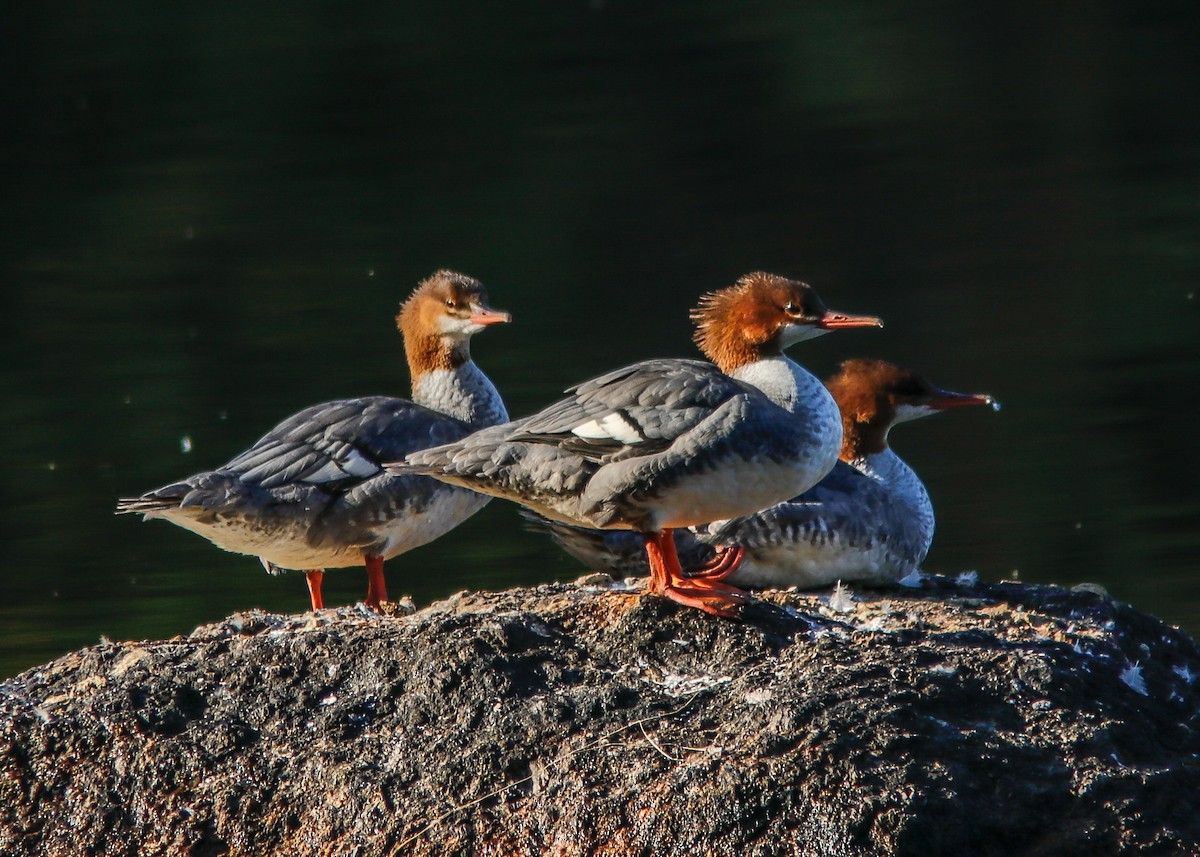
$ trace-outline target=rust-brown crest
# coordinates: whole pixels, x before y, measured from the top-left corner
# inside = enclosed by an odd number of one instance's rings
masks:
[[[780,332],[785,323],[822,316],[826,308],[808,284],[766,272],[753,272],[743,276],[732,286],[703,295],[690,317],[696,326],[693,339],[702,352],[726,373],[763,357],[781,354]]]
[[[882,360],[858,358],[844,361],[840,364],[838,373],[826,381],[826,385],[838,405],[843,424],[843,447],[841,455],[842,460],[852,460],[883,451],[887,447],[886,436],[895,416],[897,400],[900,396],[915,397],[928,389],[928,385],[919,375]]]

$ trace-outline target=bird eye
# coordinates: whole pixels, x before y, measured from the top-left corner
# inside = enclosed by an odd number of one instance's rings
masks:
[[[784,309],[787,314],[792,315],[798,315],[802,314],[802,309],[798,305],[793,302],[789,302]]]
[[[456,309],[457,305],[454,299],[447,299],[445,303],[447,307],[451,309]]]

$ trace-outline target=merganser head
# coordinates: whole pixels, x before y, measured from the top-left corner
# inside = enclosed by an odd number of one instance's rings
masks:
[[[471,336],[494,324],[512,321],[509,313],[492,309],[489,305],[486,290],[480,282],[463,274],[444,269],[438,271],[420,283],[410,297],[402,303],[396,322],[403,336],[411,374],[414,380],[425,372],[440,368],[453,369],[470,360],[469,343]]]
[[[704,354],[726,373],[762,358],[777,355],[791,345],[838,329],[858,327],[882,327],[882,321],[876,317],[847,315],[828,309],[813,289],[805,283],[765,272],[755,272],[742,276],[735,285],[703,295],[690,316],[696,326],[694,340]]]
[[[998,411],[999,405],[992,396],[984,394],[964,394],[943,390],[934,386],[917,373],[878,359],[853,359],[842,362],[837,374],[826,381],[826,385],[838,405],[843,421],[843,449],[840,457],[849,462],[887,449],[887,434],[893,425],[933,414],[950,408],[973,405],[989,405]]]

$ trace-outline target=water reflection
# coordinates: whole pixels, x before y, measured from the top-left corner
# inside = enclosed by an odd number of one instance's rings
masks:
[[[484,4],[467,18],[439,4],[352,11],[298,3],[286,11],[223,6],[22,12],[5,43],[3,252],[3,515],[5,605],[0,606],[0,675],[97,639],[172,635],[242,608],[304,609],[303,578],[267,578],[254,560],[224,554],[176,528],[112,517],[114,500],[224,461],[289,413],[322,399],[407,391],[400,343],[390,324],[398,301],[430,270],[449,265],[483,279],[517,323],[474,348],[516,415],[544,405],[568,384],[636,358],[692,354],[686,312],[698,295],[756,267],[810,279],[832,306],[885,317],[884,332],[829,336],[794,353],[820,375],[848,356],[878,356],[913,367],[951,388],[992,391],[1006,409],[897,429],[893,444],[923,475],[940,514],[928,569],[1067,583],[1090,579],[1168,620],[1200,632],[1198,469],[1185,410],[1200,376],[1196,294],[1197,115],[1177,106],[1198,79],[1195,56],[1178,36],[1194,12],[1135,13],[1102,5],[1079,17],[1037,6],[1007,10],[855,3],[819,12],[767,1],[746,8],[710,3],[652,10],[618,3],[543,4],[528,16]],[[453,535],[394,562],[394,588],[426,601],[463,587],[496,587],[572,576],[578,571],[498,501]],[[361,571],[326,576],[331,604],[361,598]]]

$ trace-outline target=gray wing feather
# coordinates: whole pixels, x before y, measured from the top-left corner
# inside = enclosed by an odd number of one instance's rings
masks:
[[[753,389],[723,374],[712,364],[694,360],[649,360],[613,371],[572,388],[567,397],[517,424],[507,438],[512,441],[555,444],[591,459],[609,461],[632,455],[645,455],[660,451],[696,425],[729,398]],[[581,436],[577,432],[582,426],[606,422],[616,428],[606,437]]]
[[[215,510],[237,506],[247,507],[272,503],[318,502],[313,491],[327,499],[343,495],[381,477],[390,482],[382,463],[403,458],[408,452],[461,439],[471,432],[467,424],[403,399],[387,397],[368,397],[317,404],[289,417],[224,466],[154,490],[139,497],[119,500],[117,512],[148,513],[181,506]]]
[[[393,473],[416,472],[490,495],[512,499],[555,520],[604,526],[619,520],[634,530],[652,525],[654,491],[669,490],[674,481],[695,470],[692,448],[704,448],[711,464],[737,454],[730,439],[738,435],[740,445],[754,448],[761,435],[763,448],[792,449],[803,428],[770,403],[759,389],[724,375],[712,364],[689,360],[653,360],[635,364],[581,384],[561,400],[532,416],[476,432],[459,442],[411,453],[405,461],[389,468]],[[750,415],[759,404],[779,411],[780,420]],[[687,435],[694,441],[681,447],[676,441]]]
[[[237,474],[242,481],[270,489],[293,483],[310,481],[334,490],[339,483],[354,484],[382,473],[384,462],[400,458],[412,451],[457,440],[467,435],[471,429],[461,422],[403,399],[385,397],[336,401],[310,407],[290,417],[220,469]]]

